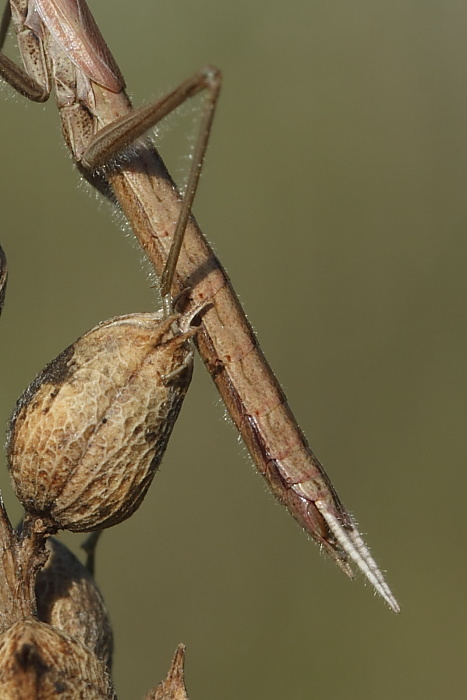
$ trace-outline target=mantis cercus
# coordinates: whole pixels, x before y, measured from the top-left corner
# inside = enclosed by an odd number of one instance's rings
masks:
[[[309,447],[263,354],[226,275],[190,212],[221,81],[219,71],[210,67],[203,69],[156,103],[134,110],[125,92],[124,80],[84,0],[11,0],[3,19],[0,40],[1,48],[11,19],[17,34],[24,69],[0,53],[0,75],[16,89],[31,100],[45,102],[54,86],[65,140],[81,173],[97,188],[116,199],[159,276],[166,264],[175,230],[186,229],[174,280],[169,291],[166,280],[162,280],[162,294],[177,299],[183,291],[182,302],[186,310],[204,307],[196,342],[200,354],[258,468],[279,500],[285,504],[297,520],[334,559],[347,575],[353,576],[349,563],[353,561],[395,612],[399,606],[357,529],[355,522],[340,501],[325,471]],[[181,198],[156,149],[141,136],[175,107],[204,88],[209,91],[186,194]]]

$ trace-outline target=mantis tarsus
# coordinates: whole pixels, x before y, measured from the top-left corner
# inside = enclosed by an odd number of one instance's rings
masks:
[[[286,505],[298,521],[333,558],[348,575],[352,576],[349,560],[355,563],[395,612],[400,609],[350,515],[341,503],[329,479],[308,444],[287,404],[286,399],[259,347],[227,276],[190,213],[221,80],[219,72],[211,67],[203,69],[164,98],[146,107],[133,110],[125,91],[124,80],[84,0],[10,0],[10,9],[5,12],[0,39],[3,43],[11,17],[17,35],[24,69],[0,53],[0,74],[19,92],[35,101],[45,101],[54,86],[65,139],[79,170],[95,186],[117,200],[159,276],[165,267],[175,229],[186,229],[174,281],[169,291],[166,281],[162,280],[162,293],[176,300],[184,289],[190,292],[182,297],[186,309],[205,307],[196,341],[197,347],[255,463],[280,501]],[[181,198],[157,151],[143,136],[151,127],[182,102],[205,88],[209,92],[186,195]],[[125,158],[118,160],[123,150]]]

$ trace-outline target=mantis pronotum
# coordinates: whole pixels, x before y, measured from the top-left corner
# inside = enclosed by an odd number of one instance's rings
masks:
[[[24,69],[14,65],[5,55],[0,55],[0,73],[18,91],[35,101],[45,101],[54,85],[65,139],[81,172],[94,186],[115,197],[158,274],[162,273],[170,248],[176,221],[186,230],[175,279],[170,292],[173,300],[188,288],[190,298],[181,297],[186,309],[205,307],[196,341],[200,353],[222,397],[256,464],[275,494],[289,509],[297,520],[335,560],[348,575],[352,575],[348,560],[353,561],[392,608],[398,612],[399,607],[349,514],[341,503],[327,475],[310,449],[289,408],[285,398],[257,343],[228,279],[193,218],[188,218],[220,82],[219,72],[211,68],[202,70],[163,99],[140,110],[133,110],[125,92],[124,80],[83,0],[11,0],[11,16],[18,38]],[[208,99],[200,139],[200,151],[194,157],[193,186],[189,185],[186,197],[182,200],[154,147],[140,137],[174,107],[204,88],[208,88]],[[138,144],[118,163],[115,157],[136,140]],[[4,40],[10,17],[7,9],[0,38]]]

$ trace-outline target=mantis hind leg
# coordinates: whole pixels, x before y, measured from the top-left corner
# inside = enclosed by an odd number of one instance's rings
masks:
[[[81,166],[91,171],[112,162],[115,156],[153,127],[166,116],[188,99],[203,90],[207,90],[207,97],[204,107],[198,135],[195,145],[187,186],[184,194],[169,256],[161,278],[160,289],[166,313],[171,313],[170,292],[185,231],[196,192],[208,142],[215,110],[221,86],[221,74],[219,70],[208,65],[185,81],[174,90],[162,98],[151,104],[132,111],[103,128],[92,139],[81,159]]]

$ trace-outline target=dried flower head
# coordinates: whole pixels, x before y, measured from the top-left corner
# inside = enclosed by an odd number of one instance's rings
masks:
[[[114,700],[116,696],[106,667],[90,650],[79,641],[44,623],[31,619],[25,619],[17,622],[0,635],[0,697],[4,700],[17,700],[21,698],[34,698],[34,700],[75,700],[80,697],[89,700]]]
[[[45,566],[38,572],[35,585],[38,618],[80,641],[110,668],[112,663],[113,637],[111,626],[102,596],[93,578],[87,569],[69,549],[55,538],[49,538],[46,545],[50,554]]]
[[[111,526],[129,517],[140,506],[163,455],[192,376],[193,354],[188,340],[194,333],[187,318],[181,319],[189,328],[183,328],[178,314],[165,319],[158,314],[134,314],[114,318],[100,324],[84,335],[46,366],[21,397],[11,419],[7,444],[9,470],[15,491],[27,512],[41,516],[52,530],[90,531]]]

